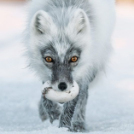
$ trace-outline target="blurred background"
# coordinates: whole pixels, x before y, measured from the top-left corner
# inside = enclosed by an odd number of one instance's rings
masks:
[[[25,49],[22,39],[22,33],[25,27],[26,23],[27,11],[26,9],[28,0],[0,0],[0,134],[17,134],[21,132],[24,134],[35,134],[46,133],[53,134],[62,132],[62,134],[68,133],[66,129],[58,129],[58,121],[51,125],[48,121],[44,123],[41,122],[38,116],[38,104],[40,97],[41,82],[37,79],[33,72],[28,69],[27,66],[26,59],[24,55]],[[114,49],[112,57],[106,71],[106,75],[102,77],[95,87],[92,88],[89,93],[90,97],[88,101],[87,114],[87,124],[91,134],[102,134],[102,132],[109,132],[108,134],[134,134],[134,0],[116,0],[116,24],[113,36],[113,40],[112,44]]]

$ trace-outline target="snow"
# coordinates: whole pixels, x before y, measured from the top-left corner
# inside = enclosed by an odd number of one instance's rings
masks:
[[[21,41],[21,34],[24,28],[25,24],[26,14],[25,7],[22,3],[18,4],[17,3],[13,4],[1,3],[0,6],[1,11],[0,14],[1,18],[0,25],[0,134],[42,134],[40,133],[49,134],[57,134],[55,133],[69,134],[66,128],[58,128],[58,121],[55,121],[54,124],[50,124],[49,121],[42,123],[39,118],[38,113],[38,108],[37,106],[40,98],[41,90],[41,83],[27,67],[25,59],[23,55],[25,50]],[[89,131],[88,134],[133,134],[134,132],[134,6],[117,5],[117,22],[115,30],[113,37],[113,44],[114,52],[107,69],[106,73],[95,86],[91,88],[89,92],[90,96],[88,101],[86,117],[87,126]]]

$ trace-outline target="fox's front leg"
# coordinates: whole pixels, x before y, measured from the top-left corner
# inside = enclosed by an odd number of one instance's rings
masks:
[[[84,87],[86,86],[82,87],[81,87],[79,95],[74,100],[69,102],[64,105],[64,110],[60,118],[60,127],[68,127],[70,131],[80,132],[78,131],[84,132],[86,130],[85,125],[85,112],[88,96],[88,86]]]
[[[86,131],[85,120],[85,115],[86,107],[88,96],[88,87],[84,87],[86,88],[81,89],[81,91],[79,95],[79,97],[77,103],[75,107],[75,110],[72,118],[71,123],[70,131],[80,132],[84,132]]]
[[[46,120],[48,117],[49,119],[52,124],[54,120],[59,119],[59,118],[61,111],[60,106],[55,102],[53,102],[47,99],[42,95],[39,106],[39,111],[40,117],[42,121]]]
[[[77,101],[78,97],[75,98],[75,99],[71,101],[64,104],[63,110],[60,118],[60,122],[59,127],[63,127],[70,128],[71,124],[71,119],[72,119],[75,108]]]

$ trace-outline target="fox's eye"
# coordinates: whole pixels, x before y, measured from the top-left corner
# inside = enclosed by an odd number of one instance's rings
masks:
[[[53,62],[53,59],[50,57],[45,57],[46,62],[50,62],[49,63]]]
[[[70,62],[77,62],[78,58],[77,56],[73,56],[70,60]]]

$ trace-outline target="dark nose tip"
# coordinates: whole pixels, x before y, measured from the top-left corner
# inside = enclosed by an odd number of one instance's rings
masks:
[[[63,90],[67,89],[67,84],[65,82],[61,82],[58,86],[58,87],[61,91],[65,91]]]

